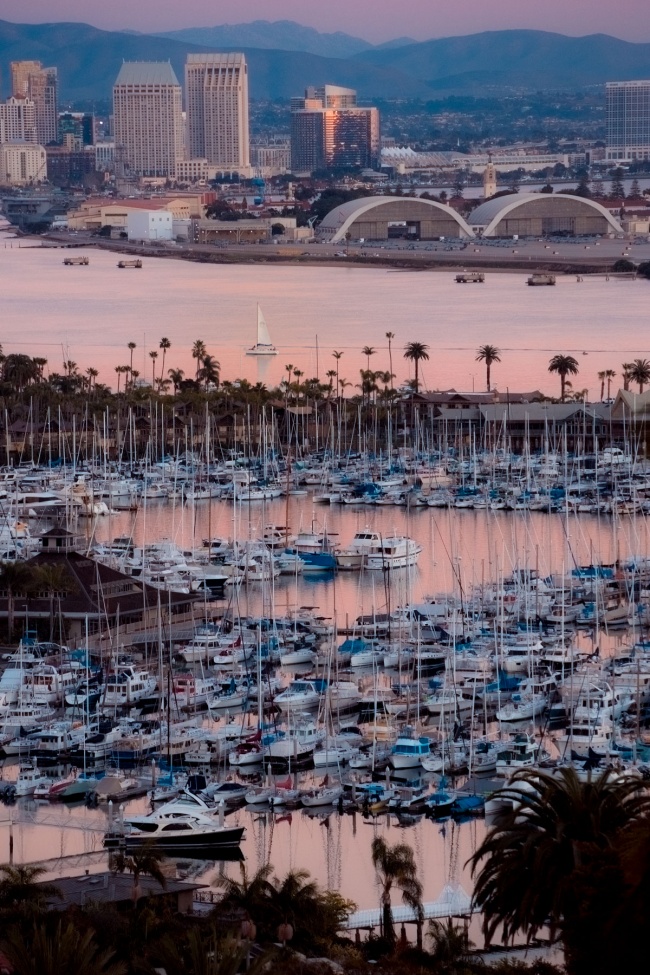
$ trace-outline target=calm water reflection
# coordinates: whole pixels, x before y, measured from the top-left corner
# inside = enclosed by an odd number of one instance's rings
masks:
[[[458,288],[452,272],[404,273],[380,269],[204,265],[174,260],[148,258],[142,271],[117,270],[117,255],[92,249],[88,267],[63,267],[61,249],[19,248],[0,238],[4,351],[48,357],[50,370],[60,372],[63,360],[73,359],[83,372],[90,365],[100,369],[100,381],[115,384],[115,366],[129,362],[128,341],[137,342],[134,365],[143,377],[151,377],[149,353],[164,335],[172,341],[165,368],[180,367],[193,376],[196,364],[190,354],[191,342],[200,337],[221,363],[223,379],[242,377],[274,386],[284,377],[284,366],[290,362],[307,376],[324,375],[334,364],[332,349],[343,351],[339,375],[356,384],[360,369],[368,367],[360,350],[367,344],[377,349],[370,367],[385,370],[389,367],[386,332],[394,331],[393,368],[401,382],[409,374],[401,353],[405,342],[416,340],[430,344],[431,356],[420,372],[426,388],[484,389],[485,371],[475,360],[475,349],[486,341],[503,349],[502,363],[494,366],[491,377],[499,390],[540,388],[555,393],[559,383],[546,372],[550,355],[558,351],[584,353],[574,387],[589,388],[594,399],[601,395],[597,372],[612,367],[620,373],[620,361],[646,356],[639,323],[646,320],[648,283],[585,278],[579,285],[574,277],[559,278],[555,288],[526,288],[524,275],[492,272],[483,288]],[[270,362],[245,357],[245,348],[254,343],[257,301],[261,304],[280,354]]]

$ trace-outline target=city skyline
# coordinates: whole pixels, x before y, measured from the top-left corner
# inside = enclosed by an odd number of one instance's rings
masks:
[[[548,0],[542,7],[523,5],[517,0],[498,0],[487,6],[477,4],[475,0],[458,0],[454,6],[432,4],[427,0],[409,0],[398,7],[361,0],[352,5],[342,0],[332,0],[326,5],[314,4],[306,5],[300,0],[277,0],[270,11],[267,0],[240,0],[236,16],[218,17],[210,0],[189,0],[181,7],[170,5],[163,9],[157,0],[142,0],[137,6],[122,0],[94,8],[91,15],[84,0],[33,0],[27,9],[20,0],[3,0],[2,18],[19,23],[84,22],[105,30],[165,31],[191,27],[209,27],[224,23],[243,23],[257,19],[276,20],[289,19],[324,32],[341,31],[378,43],[405,36],[420,40],[494,30],[529,28],[573,35],[605,33],[632,41],[650,40],[650,20],[642,0],[624,0],[616,6],[604,5],[596,7],[588,0],[576,0],[569,6],[559,0]]]

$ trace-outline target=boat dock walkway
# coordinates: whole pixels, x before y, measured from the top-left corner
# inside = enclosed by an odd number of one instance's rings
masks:
[[[436,901],[423,903],[423,920],[454,918],[469,918],[479,910],[473,906],[471,896],[459,885],[448,884],[444,887],[440,896]],[[369,909],[357,911],[350,916],[343,926],[342,930],[372,930],[380,926],[382,913],[381,909]],[[419,923],[414,911],[411,907],[404,905],[392,906],[392,915],[394,924]]]

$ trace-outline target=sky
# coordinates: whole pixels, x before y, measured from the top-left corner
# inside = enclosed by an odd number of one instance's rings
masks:
[[[41,23],[59,21],[86,22],[103,29],[118,30],[162,31],[264,19],[269,20],[290,19],[325,32],[344,31],[376,43],[407,35],[418,40],[490,30],[521,28],[539,29],[574,35],[606,33],[630,40],[650,41],[650,7],[646,0],[619,0],[618,4],[603,0],[513,0],[400,0],[307,0],[240,0],[234,5],[213,0],[185,0],[182,4],[160,0],[50,0],[0,0],[0,19],[23,23]]]

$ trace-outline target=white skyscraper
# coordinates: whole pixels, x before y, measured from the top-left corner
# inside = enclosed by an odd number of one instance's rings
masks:
[[[11,96],[4,103],[0,103],[0,142],[17,142],[38,143],[35,116],[35,109],[34,102],[29,98]]]
[[[241,53],[211,54],[188,54],[185,71],[188,148],[190,158],[206,158],[207,162],[224,170],[247,174],[250,169],[249,135],[248,74],[245,56]]]
[[[175,177],[176,162],[182,158],[183,135],[182,94],[181,87],[169,62],[125,62],[121,68],[113,88],[114,129],[116,153],[120,153],[131,171],[139,176],[158,177]]]
[[[616,161],[650,161],[650,80],[637,80],[639,81],[611,82],[606,84],[607,116],[607,160]]]

